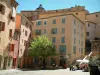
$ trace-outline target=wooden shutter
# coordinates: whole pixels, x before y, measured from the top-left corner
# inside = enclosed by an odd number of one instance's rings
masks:
[[[5,29],[5,22],[2,22],[2,31],[6,30]]]
[[[12,37],[12,29],[10,29],[9,33],[9,37]]]
[[[0,13],[2,10],[2,4],[0,4]]]
[[[10,44],[10,51],[14,51],[14,44]]]
[[[2,26],[0,21],[0,31],[2,31]]]

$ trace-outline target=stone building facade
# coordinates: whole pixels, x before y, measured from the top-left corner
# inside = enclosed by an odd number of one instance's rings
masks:
[[[11,44],[14,44],[14,37],[13,39],[15,30],[16,15],[16,8],[18,5],[18,3],[14,0],[0,0],[0,69],[3,69],[12,68],[13,60],[14,47],[15,46]]]

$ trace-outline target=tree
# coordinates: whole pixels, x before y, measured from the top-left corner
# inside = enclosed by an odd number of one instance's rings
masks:
[[[33,40],[30,45],[30,49],[29,47],[30,51],[29,49],[29,55],[33,56],[34,57],[38,57],[42,59],[42,65],[45,65],[46,67],[46,60],[48,56],[56,55],[55,54],[55,50],[54,46],[53,46],[51,41],[49,41],[49,39],[45,36],[39,36]]]

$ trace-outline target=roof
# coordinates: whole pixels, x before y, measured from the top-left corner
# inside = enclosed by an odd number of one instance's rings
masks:
[[[75,17],[77,19],[81,22],[81,23],[86,24],[78,18],[73,14],[61,14],[63,15],[59,15],[47,17],[38,19],[38,20],[51,18],[54,17],[64,16],[71,15]]]
[[[87,15],[95,14],[100,13],[100,11],[97,12],[86,14]]]
[[[89,22],[95,24],[96,26],[97,23],[90,21],[86,20],[85,22]]]

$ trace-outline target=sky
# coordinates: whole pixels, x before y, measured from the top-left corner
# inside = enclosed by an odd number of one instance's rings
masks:
[[[35,8],[39,7],[40,4],[42,4],[45,9],[46,10],[50,10],[61,9],[73,7],[76,5],[85,6],[86,9],[91,13],[100,11],[100,0],[16,0],[19,4],[18,8],[17,6],[17,11],[18,13],[23,10],[32,10],[30,11],[37,9]]]

